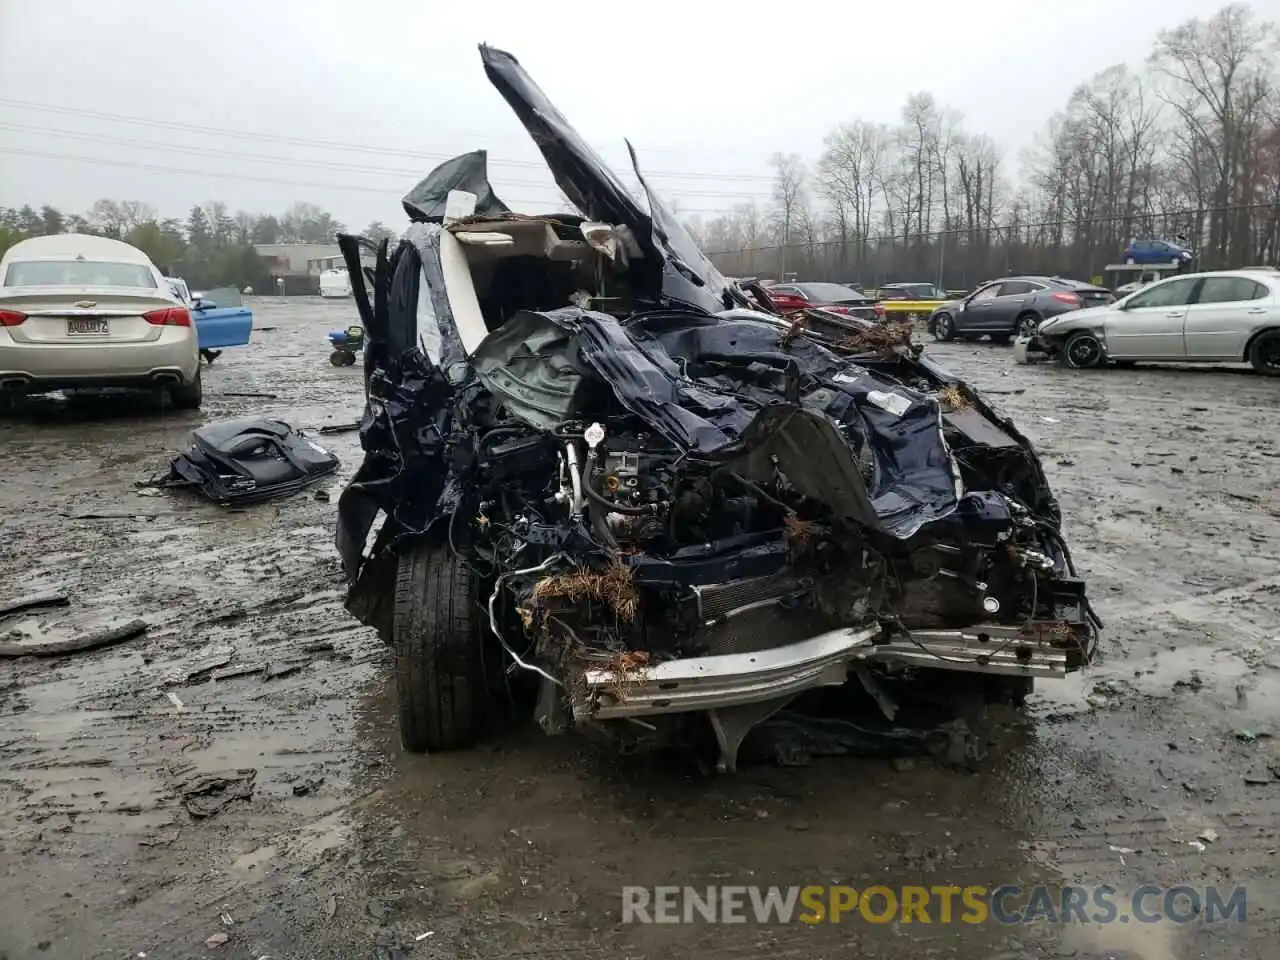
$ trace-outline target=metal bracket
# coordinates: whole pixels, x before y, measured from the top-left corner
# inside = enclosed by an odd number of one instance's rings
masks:
[[[710,710],[709,716],[719,749],[719,756],[716,767],[718,773],[736,773],[737,755],[743,741],[752,728],[784,708],[794,698],[784,698]]]
[[[859,681],[866,692],[873,698],[883,714],[889,721],[894,721],[898,707],[893,699],[865,666],[859,665],[852,668],[852,671]]]
[[[564,733],[571,725],[565,708],[566,706],[560,686],[550,680],[541,678],[538,697],[535,708],[535,719],[545,734],[556,735]]]

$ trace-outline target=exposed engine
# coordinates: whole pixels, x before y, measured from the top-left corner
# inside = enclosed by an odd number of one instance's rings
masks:
[[[1029,649],[1047,631],[1079,645],[1070,661],[1084,661],[1093,634],[1082,590],[1055,524],[1015,496],[1034,498],[1038,488],[1021,489],[1016,478],[1026,476],[1025,450],[1015,443],[997,452],[966,437],[966,417],[958,417],[949,434],[970,490],[952,514],[902,542],[836,518],[825,503],[803,495],[775,462],[754,479],[745,475],[745,461],[713,461],[682,452],[625,412],[603,422],[567,422],[551,436],[508,421],[483,435],[476,460],[485,493],[467,530],[474,550],[490,562],[507,621],[496,626],[509,641],[520,635],[527,654],[570,672],[594,665],[766,650],[843,626],[878,622],[886,641],[920,630],[1002,623],[1025,636],[1014,646]]]

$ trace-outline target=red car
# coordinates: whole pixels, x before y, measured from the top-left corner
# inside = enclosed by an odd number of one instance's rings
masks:
[[[884,307],[864,294],[845,285],[827,282],[792,282],[775,284],[768,287],[767,292],[776,309],[784,314],[806,309],[820,308],[835,313],[878,322],[884,319]]]

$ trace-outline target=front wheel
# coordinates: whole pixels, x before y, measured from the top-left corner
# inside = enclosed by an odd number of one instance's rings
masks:
[[[936,340],[944,342],[953,340],[955,336],[954,324],[952,318],[947,314],[941,314],[934,319],[933,330],[933,334]]]
[[[1257,372],[1263,375],[1274,376],[1280,376],[1280,330],[1270,330],[1264,332],[1255,339],[1250,348],[1249,355],[1249,361]]]
[[[464,561],[454,556],[448,547],[420,541],[398,557],[392,631],[400,728],[403,747],[410,753],[425,753],[469,747],[479,739],[488,718],[488,699],[482,647],[484,626],[479,605],[480,579]]]
[[[1096,368],[1102,364],[1105,354],[1098,336],[1090,331],[1079,331],[1069,337],[1063,345],[1058,354],[1060,362],[1065,366],[1072,369],[1085,369]]]
[[[1039,326],[1040,318],[1031,313],[1027,313],[1020,316],[1017,321],[1017,332],[1019,336],[1024,336],[1029,337],[1035,334]]]

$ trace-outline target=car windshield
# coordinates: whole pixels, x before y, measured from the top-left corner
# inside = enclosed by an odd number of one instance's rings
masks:
[[[15,261],[9,265],[4,280],[5,287],[41,286],[120,287],[154,289],[155,283],[151,270],[143,264],[102,261],[70,260]]]
[[[864,295],[849,287],[840,284],[819,282],[794,284],[811,302],[830,302],[867,299]]]

